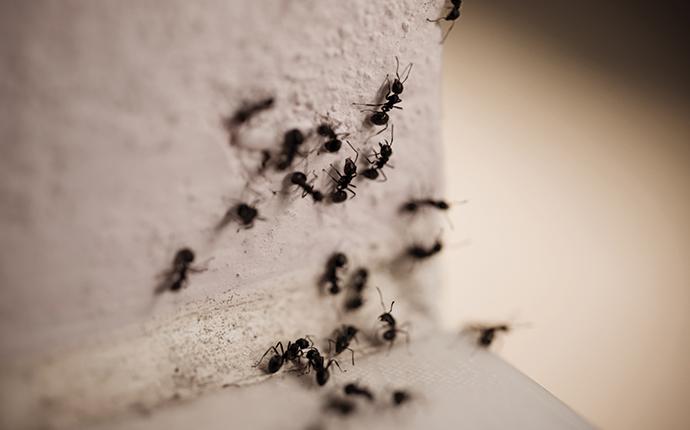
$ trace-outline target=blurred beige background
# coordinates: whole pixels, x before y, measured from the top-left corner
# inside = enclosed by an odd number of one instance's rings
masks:
[[[690,54],[685,39],[689,8],[678,2],[645,3],[639,6],[624,2],[504,2],[465,2],[462,16],[445,45],[444,94],[446,158],[450,200],[470,199],[469,204],[452,209],[451,243],[446,258],[446,289],[442,297],[444,322],[451,329],[471,320],[509,320],[530,325],[515,330],[497,348],[500,354],[602,429],[690,429],[690,108],[688,86]]]

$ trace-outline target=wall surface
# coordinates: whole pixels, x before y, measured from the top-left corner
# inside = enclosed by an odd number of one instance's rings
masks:
[[[147,410],[172,398],[191,397],[230,382],[255,380],[261,372],[249,366],[271,343],[305,334],[328,335],[342,315],[338,303],[319,294],[317,283],[329,254],[340,249],[351,257],[351,267],[365,263],[373,271],[368,303],[354,320],[374,323],[381,306],[372,286],[381,286],[387,301],[395,299],[397,311],[421,333],[433,310],[435,264],[410,266],[399,256],[412,241],[430,245],[441,232],[437,218],[403,219],[398,214],[399,204],[422,188],[442,193],[439,142],[440,59],[439,30],[424,19],[436,15],[440,2],[300,1],[139,1],[98,2],[4,1],[0,6],[0,97],[2,101],[0,179],[0,287],[0,389],[3,397],[0,428],[19,428],[31,425],[66,428],[133,409]],[[387,183],[355,180],[357,197],[341,205],[316,205],[284,186],[286,174],[271,170],[257,175],[261,149],[276,150],[286,130],[296,127],[309,132],[327,115],[360,151],[360,162],[384,139],[390,139],[388,132],[378,136],[353,102],[375,103],[386,75],[395,73],[395,55],[403,65],[415,64],[402,96],[404,109],[391,113],[395,127],[394,153]],[[188,287],[177,293],[153,294],[161,277],[182,245],[196,250],[199,273],[191,273]],[[243,147],[231,146],[222,121],[248,101],[275,96],[275,108],[260,114],[238,132]],[[346,145],[338,155],[317,154],[318,138],[313,133],[307,138],[308,157],[299,160],[299,169],[318,174],[315,186],[326,189],[330,180],[321,170],[353,154]],[[257,204],[262,217],[252,229],[237,231],[235,223],[218,232],[214,229],[227,209],[241,200]]]
[[[468,240],[470,245],[448,249],[446,288],[442,295],[444,322],[450,329],[467,320],[508,320],[523,325],[504,339],[500,354],[597,425],[607,429],[690,428],[690,264],[690,81],[690,57],[686,40],[688,9],[686,3],[665,1],[648,4],[614,1],[504,1],[465,3],[463,16],[444,46],[444,135],[449,197],[454,200],[469,199],[469,203],[451,211],[454,242]]]

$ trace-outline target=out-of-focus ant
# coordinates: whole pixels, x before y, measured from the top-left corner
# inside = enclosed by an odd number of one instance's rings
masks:
[[[466,326],[465,331],[474,333],[477,337],[477,346],[484,348],[489,348],[495,339],[498,332],[509,332],[511,328],[509,325],[505,324],[488,325],[482,324],[474,324]]]
[[[235,112],[236,113],[224,121],[226,129],[231,133],[231,144],[237,144],[237,132],[238,128],[249,121],[253,117],[260,112],[272,108],[274,104],[274,97],[267,97],[267,98],[259,100],[255,102],[247,102]]]
[[[297,171],[292,173],[290,177],[291,184],[298,186],[302,189],[302,195],[303,199],[306,195],[310,195],[315,203],[323,201],[323,195],[320,191],[315,189],[312,185],[307,183],[307,176],[305,173]]]
[[[282,342],[279,341],[276,345],[271,347],[264,353],[260,359],[253,367],[257,367],[269,352],[273,351],[274,355],[270,358],[266,369],[268,373],[275,373],[287,362],[296,362],[304,355],[304,351],[310,348],[312,344],[310,341],[305,338],[300,338],[293,342],[288,342],[286,350],[283,347]],[[277,348],[281,348],[279,353]]]
[[[343,390],[346,395],[351,396],[360,396],[366,398],[369,402],[374,401],[374,396],[372,392],[368,388],[360,386],[356,383],[349,383],[345,385]]]
[[[326,264],[326,270],[322,278],[322,284],[324,283],[328,285],[328,292],[333,295],[337,294],[341,291],[340,280],[338,276],[338,269],[340,269],[347,265],[348,260],[346,255],[341,252],[333,253]]]
[[[356,411],[356,404],[352,400],[340,397],[332,396],[328,400],[325,406],[326,410],[332,411],[344,416],[349,415]]]
[[[216,227],[216,230],[220,230],[233,220],[237,220],[241,227],[247,229],[252,228],[256,219],[263,220],[259,215],[259,211],[255,206],[245,203],[239,203],[228,210],[223,218]]]
[[[385,125],[385,127],[376,134],[380,134],[387,129],[390,117],[388,113],[394,109],[403,109],[398,104],[402,102],[400,95],[404,90],[404,84],[409,77],[413,65],[411,62],[403,71],[404,78],[401,78],[399,71],[399,60],[396,55],[396,79],[391,83],[387,74],[386,78],[388,85],[388,91],[385,103],[371,104],[366,104],[352,103],[355,105],[373,107],[378,107],[379,110],[366,109],[361,112],[368,111],[372,113],[368,120],[374,125],[379,126]]]
[[[364,300],[362,294],[367,282],[369,274],[368,270],[365,268],[358,268],[353,274],[348,284],[349,289],[351,291],[344,303],[345,310],[350,311],[358,309],[364,304]]]
[[[331,344],[335,344],[335,351],[334,356],[336,356],[343,352],[346,349],[351,351],[352,359],[352,363],[354,366],[354,352],[349,346],[352,339],[357,340],[356,336],[359,330],[355,327],[351,325],[343,325],[340,329],[335,330],[335,340],[331,339],[328,339],[329,343],[329,354]]]
[[[195,254],[190,248],[183,248],[178,250],[173,260],[172,267],[167,272],[163,281],[156,289],[155,293],[161,293],[166,290],[175,291],[175,292],[180,290],[185,286],[189,272],[193,270],[190,267],[195,258]]]
[[[379,143],[380,151],[374,151],[375,160],[371,160],[367,157],[370,167],[366,169],[362,172],[362,175],[367,178],[373,180],[378,178],[379,172],[383,175],[384,179],[387,179],[385,173],[382,169],[387,165],[393,153],[392,148],[394,137],[394,127],[391,125],[391,138],[390,143],[388,140],[384,140],[385,143]]]
[[[346,158],[342,175],[331,163],[330,167],[338,176],[338,178],[333,177],[329,172],[327,172],[330,178],[336,183],[333,191],[331,194],[331,202],[338,203],[344,202],[347,198],[346,190],[352,193],[353,197],[357,194],[351,189],[356,186],[351,183],[353,179],[357,176],[357,168],[356,163],[358,159],[359,153],[347,140],[348,145],[352,148],[356,155],[354,162],[350,157]]]
[[[284,170],[291,166],[294,160],[295,156],[299,154],[299,149],[305,140],[304,134],[298,129],[291,129],[285,133],[281,151],[278,156],[275,166],[277,170]]]
[[[439,22],[443,20],[448,21],[452,21],[450,26],[446,33],[442,38],[441,43],[443,43],[446,39],[453,27],[456,21],[460,18],[461,14],[461,6],[462,0],[450,0],[451,8],[447,14],[437,19],[433,20],[427,18],[427,21],[435,23]]]
[[[399,406],[411,400],[412,395],[411,397],[410,393],[404,390],[395,390],[392,394],[392,402],[395,407]]]
[[[430,198],[425,198],[423,199],[412,199],[406,202],[401,206],[400,210],[401,212],[414,213],[424,207],[428,207],[435,208],[442,211],[448,210],[450,208],[450,204],[444,200],[438,200]]]
[[[429,258],[435,255],[440,252],[443,248],[443,244],[440,240],[436,240],[434,244],[429,248],[422,246],[423,245],[414,244],[407,248],[406,253],[411,258],[418,260],[424,260]]]
[[[380,297],[382,308],[384,312],[380,316],[379,314],[378,320],[384,323],[386,327],[382,335],[383,340],[388,341],[391,349],[398,333],[403,333],[406,337],[406,338],[409,343],[409,335],[406,331],[399,329],[397,323],[396,319],[392,316],[392,311],[395,301],[391,302],[390,308],[387,312],[381,291],[377,286],[377,290]]]
[[[336,359],[330,359],[325,365],[325,359],[315,347],[311,347],[305,356],[308,361],[307,366],[307,374],[310,369],[314,369],[316,374],[316,381],[319,386],[322,386],[326,384],[330,377],[330,373],[329,369],[332,364],[334,364],[342,371],[339,364]]]
[[[316,131],[318,135],[323,137],[327,139],[323,145],[323,149],[328,152],[333,153],[338,152],[342,146],[342,142],[341,137],[345,137],[349,135],[346,133],[336,133],[332,125],[326,122],[322,122],[317,128]]]

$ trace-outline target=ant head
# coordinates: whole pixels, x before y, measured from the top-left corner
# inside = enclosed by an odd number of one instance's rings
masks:
[[[339,151],[342,145],[342,141],[336,138],[332,139],[331,139],[324,143],[324,147],[328,152],[332,152],[333,153]]]
[[[302,132],[298,129],[291,129],[285,133],[284,140],[284,146],[297,146],[301,145],[304,141],[304,136]]]
[[[348,260],[346,255],[342,252],[338,252],[333,254],[330,260],[330,264],[331,264],[335,267],[343,267],[347,264]]]
[[[317,134],[324,137],[329,137],[333,135],[334,131],[330,125],[326,123],[321,123],[317,128]]]
[[[364,299],[360,296],[356,296],[350,298],[346,300],[345,305],[345,309],[348,310],[354,310],[360,308],[364,303]]]
[[[345,175],[350,176],[354,175],[357,171],[357,167],[355,163],[352,159],[348,158],[347,158],[343,169]]]
[[[393,403],[397,406],[411,399],[409,398],[411,397],[409,393],[403,390],[395,390],[392,395],[392,399]]]
[[[369,273],[368,269],[364,268],[360,268],[355,272],[354,276],[360,281],[365,281],[368,277]]]
[[[236,210],[237,214],[243,222],[247,223],[252,221],[258,214],[258,210],[255,208],[245,203],[241,203]]]
[[[351,325],[347,325],[343,327],[344,334],[348,336],[349,337],[353,337],[357,334],[359,330],[355,327]]]
[[[331,195],[331,201],[334,203],[341,203],[347,200],[347,195],[346,191],[342,190],[336,190],[338,191],[334,191]]]
[[[344,386],[344,393],[347,394],[352,394],[358,392],[359,388],[357,384],[355,383],[349,383]]]
[[[391,86],[391,90],[396,96],[404,91],[404,87],[402,82],[398,79],[396,78],[392,84]]]
[[[390,144],[382,144],[381,147],[381,156],[384,157],[388,157],[392,156],[393,150],[392,152],[392,148]]]
[[[383,125],[387,124],[389,120],[389,116],[386,112],[380,111],[376,111],[378,112],[374,112],[370,117],[370,120],[372,124],[380,126]]]
[[[395,339],[396,337],[396,333],[395,329],[389,329],[384,332],[382,336],[384,340],[389,341],[391,341]]]
[[[451,207],[449,205],[446,201],[440,200],[436,202],[435,202],[434,206],[439,209],[442,210],[447,210]]]
[[[294,346],[295,344],[297,348],[301,349],[305,349],[309,347],[310,346],[310,342],[305,338],[299,338],[294,342]]]
[[[183,263],[189,263],[193,262],[195,258],[195,254],[194,253],[191,249],[187,248],[181,248],[177,253],[174,260],[176,264]]]
[[[291,182],[296,185],[305,185],[307,180],[307,177],[305,173],[297,171],[298,172],[293,172],[291,175]]]

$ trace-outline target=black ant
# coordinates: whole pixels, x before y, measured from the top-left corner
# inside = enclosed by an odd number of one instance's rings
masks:
[[[279,170],[284,170],[291,166],[294,160],[295,156],[299,154],[299,147],[304,143],[305,137],[303,133],[298,129],[291,129],[285,133],[282,146],[282,150],[278,156],[278,159],[276,163],[276,168]]]
[[[349,286],[352,291],[351,295],[346,300],[344,306],[346,310],[351,311],[360,308],[364,303],[362,292],[366,285],[368,279],[369,273],[366,268],[359,268],[353,274],[349,283]]]
[[[451,8],[447,15],[439,18],[435,20],[427,19],[428,22],[436,23],[443,20],[448,21],[452,21],[452,23],[448,30],[440,42],[443,43],[449,34],[453,27],[456,21],[460,18],[461,14],[461,6],[462,0],[450,0]]]
[[[349,346],[352,339],[357,340],[356,336],[359,330],[355,327],[351,325],[343,325],[342,328],[335,331],[336,336],[335,340],[329,338],[329,353],[330,351],[330,345],[332,342],[335,346],[335,354],[333,355],[338,355],[346,349],[351,351],[352,359],[352,363],[354,366],[354,352]]]
[[[387,129],[389,121],[389,112],[394,109],[401,109],[403,108],[396,105],[402,102],[400,95],[404,90],[404,84],[409,77],[413,65],[411,62],[403,71],[404,79],[401,79],[399,72],[399,60],[396,55],[396,78],[391,84],[388,76],[386,76],[386,81],[388,84],[388,92],[386,96],[386,102],[375,104],[361,104],[353,103],[354,105],[374,107],[379,107],[381,110],[362,110],[362,112],[367,111],[373,112],[369,119],[372,124],[379,126],[386,125],[383,129],[375,134],[379,134]]]
[[[346,190],[352,193],[354,198],[356,194],[352,189],[355,185],[351,184],[352,180],[357,176],[357,168],[356,163],[358,159],[359,153],[351,144],[348,140],[347,142],[356,154],[354,161],[350,158],[346,158],[342,175],[331,163],[330,167],[337,173],[338,178],[333,177],[329,172],[327,172],[329,176],[335,183],[335,187],[331,195],[331,202],[338,203],[344,202],[347,198]]]
[[[323,199],[323,195],[320,191],[316,190],[313,186],[307,183],[307,176],[305,173],[297,171],[292,173],[290,177],[291,183],[298,186],[303,189],[302,195],[303,199],[306,195],[311,195],[314,202],[321,202]]]
[[[336,412],[343,416],[348,415],[356,411],[356,404],[352,401],[348,399],[337,397],[331,397],[326,404],[326,409]]]
[[[391,349],[396,338],[398,333],[404,333],[409,342],[409,336],[407,332],[398,328],[397,322],[393,316],[392,311],[395,301],[391,301],[390,309],[386,312],[385,306],[382,295],[381,290],[377,287],[378,292],[380,297],[382,307],[384,312],[378,317],[379,321],[380,321],[387,325],[387,327],[382,335],[383,340],[390,342]]]
[[[282,342],[279,341],[276,345],[269,348],[256,363],[254,367],[258,366],[266,355],[272,350],[275,354],[270,358],[267,367],[267,373],[275,373],[287,362],[295,362],[304,355],[304,350],[310,348],[312,344],[310,341],[304,338],[300,338],[293,342],[288,342],[286,350],[283,347]],[[278,346],[280,349],[280,354],[278,351]]]
[[[246,229],[252,228],[254,224],[254,219],[264,219],[259,216],[259,212],[257,208],[246,203],[241,203],[232,207],[228,210],[223,218],[216,227],[216,230],[219,230],[226,226],[231,220],[235,219]]]
[[[372,392],[368,388],[360,386],[355,383],[349,383],[344,386],[344,394],[351,396],[361,396],[366,398],[367,400],[372,401],[374,400],[374,396]]]
[[[401,390],[395,390],[392,394],[392,401],[395,407],[402,405],[410,400],[411,400],[411,396],[407,391]]]
[[[344,137],[349,134],[337,134],[330,124],[324,122],[317,127],[316,131],[318,135],[327,138],[323,145],[323,147],[327,152],[334,153],[339,151],[342,146],[342,142],[339,137]]]
[[[274,97],[269,97],[252,103],[246,103],[239,109],[235,113],[232,117],[226,119],[225,124],[226,129],[230,131],[232,138],[231,144],[235,141],[237,128],[249,121],[253,117],[260,112],[271,108],[274,104]]]
[[[475,332],[478,334],[477,343],[479,347],[486,348],[490,347],[494,340],[496,336],[497,332],[507,332],[511,329],[508,325],[504,324],[500,324],[498,325],[473,325],[468,327],[467,330]]]
[[[380,151],[378,152],[374,151],[375,158],[372,162],[367,156],[367,160],[371,166],[362,172],[362,175],[367,178],[373,180],[378,178],[380,172],[386,180],[387,178],[383,169],[387,165],[393,153],[392,148],[394,137],[394,127],[391,125],[391,138],[390,143],[388,140],[384,140],[385,144],[379,143]]]
[[[444,211],[450,209],[450,204],[444,200],[435,200],[431,198],[426,198],[424,199],[413,199],[406,202],[401,206],[400,211],[403,212],[414,213],[423,207],[432,207]]]
[[[188,273],[191,269],[190,266],[195,258],[195,254],[190,248],[183,248],[178,250],[173,260],[172,267],[168,272],[164,281],[160,284],[156,290],[156,293],[160,293],[166,290],[174,291],[178,291],[186,284]]]
[[[330,377],[329,367],[334,364],[342,371],[338,362],[334,359],[330,359],[326,365],[324,365],[325,359],[315,347],[311,347],[305,356],[308,361],[307,368],[307,373],[312,367],[316,373],[316,381],[319,386],[322,386],[326,384]]]
[[[426,248],[420,245],[415,244],[407,248],[406,253],[409,257],[419,260],[427,259],[437,254],[443,249],[443,245],[440,240],[436,240],[434,244],[430,248]]]
[[[322,283],[329,284],[328,292],[334,295],[337,294],[341,291],[340,280],[337,273],[338,269],[343,268],[348,262],[347,256],[341,252],[336,252],[331,256],[326,264],[326,270],[322,278]]]

